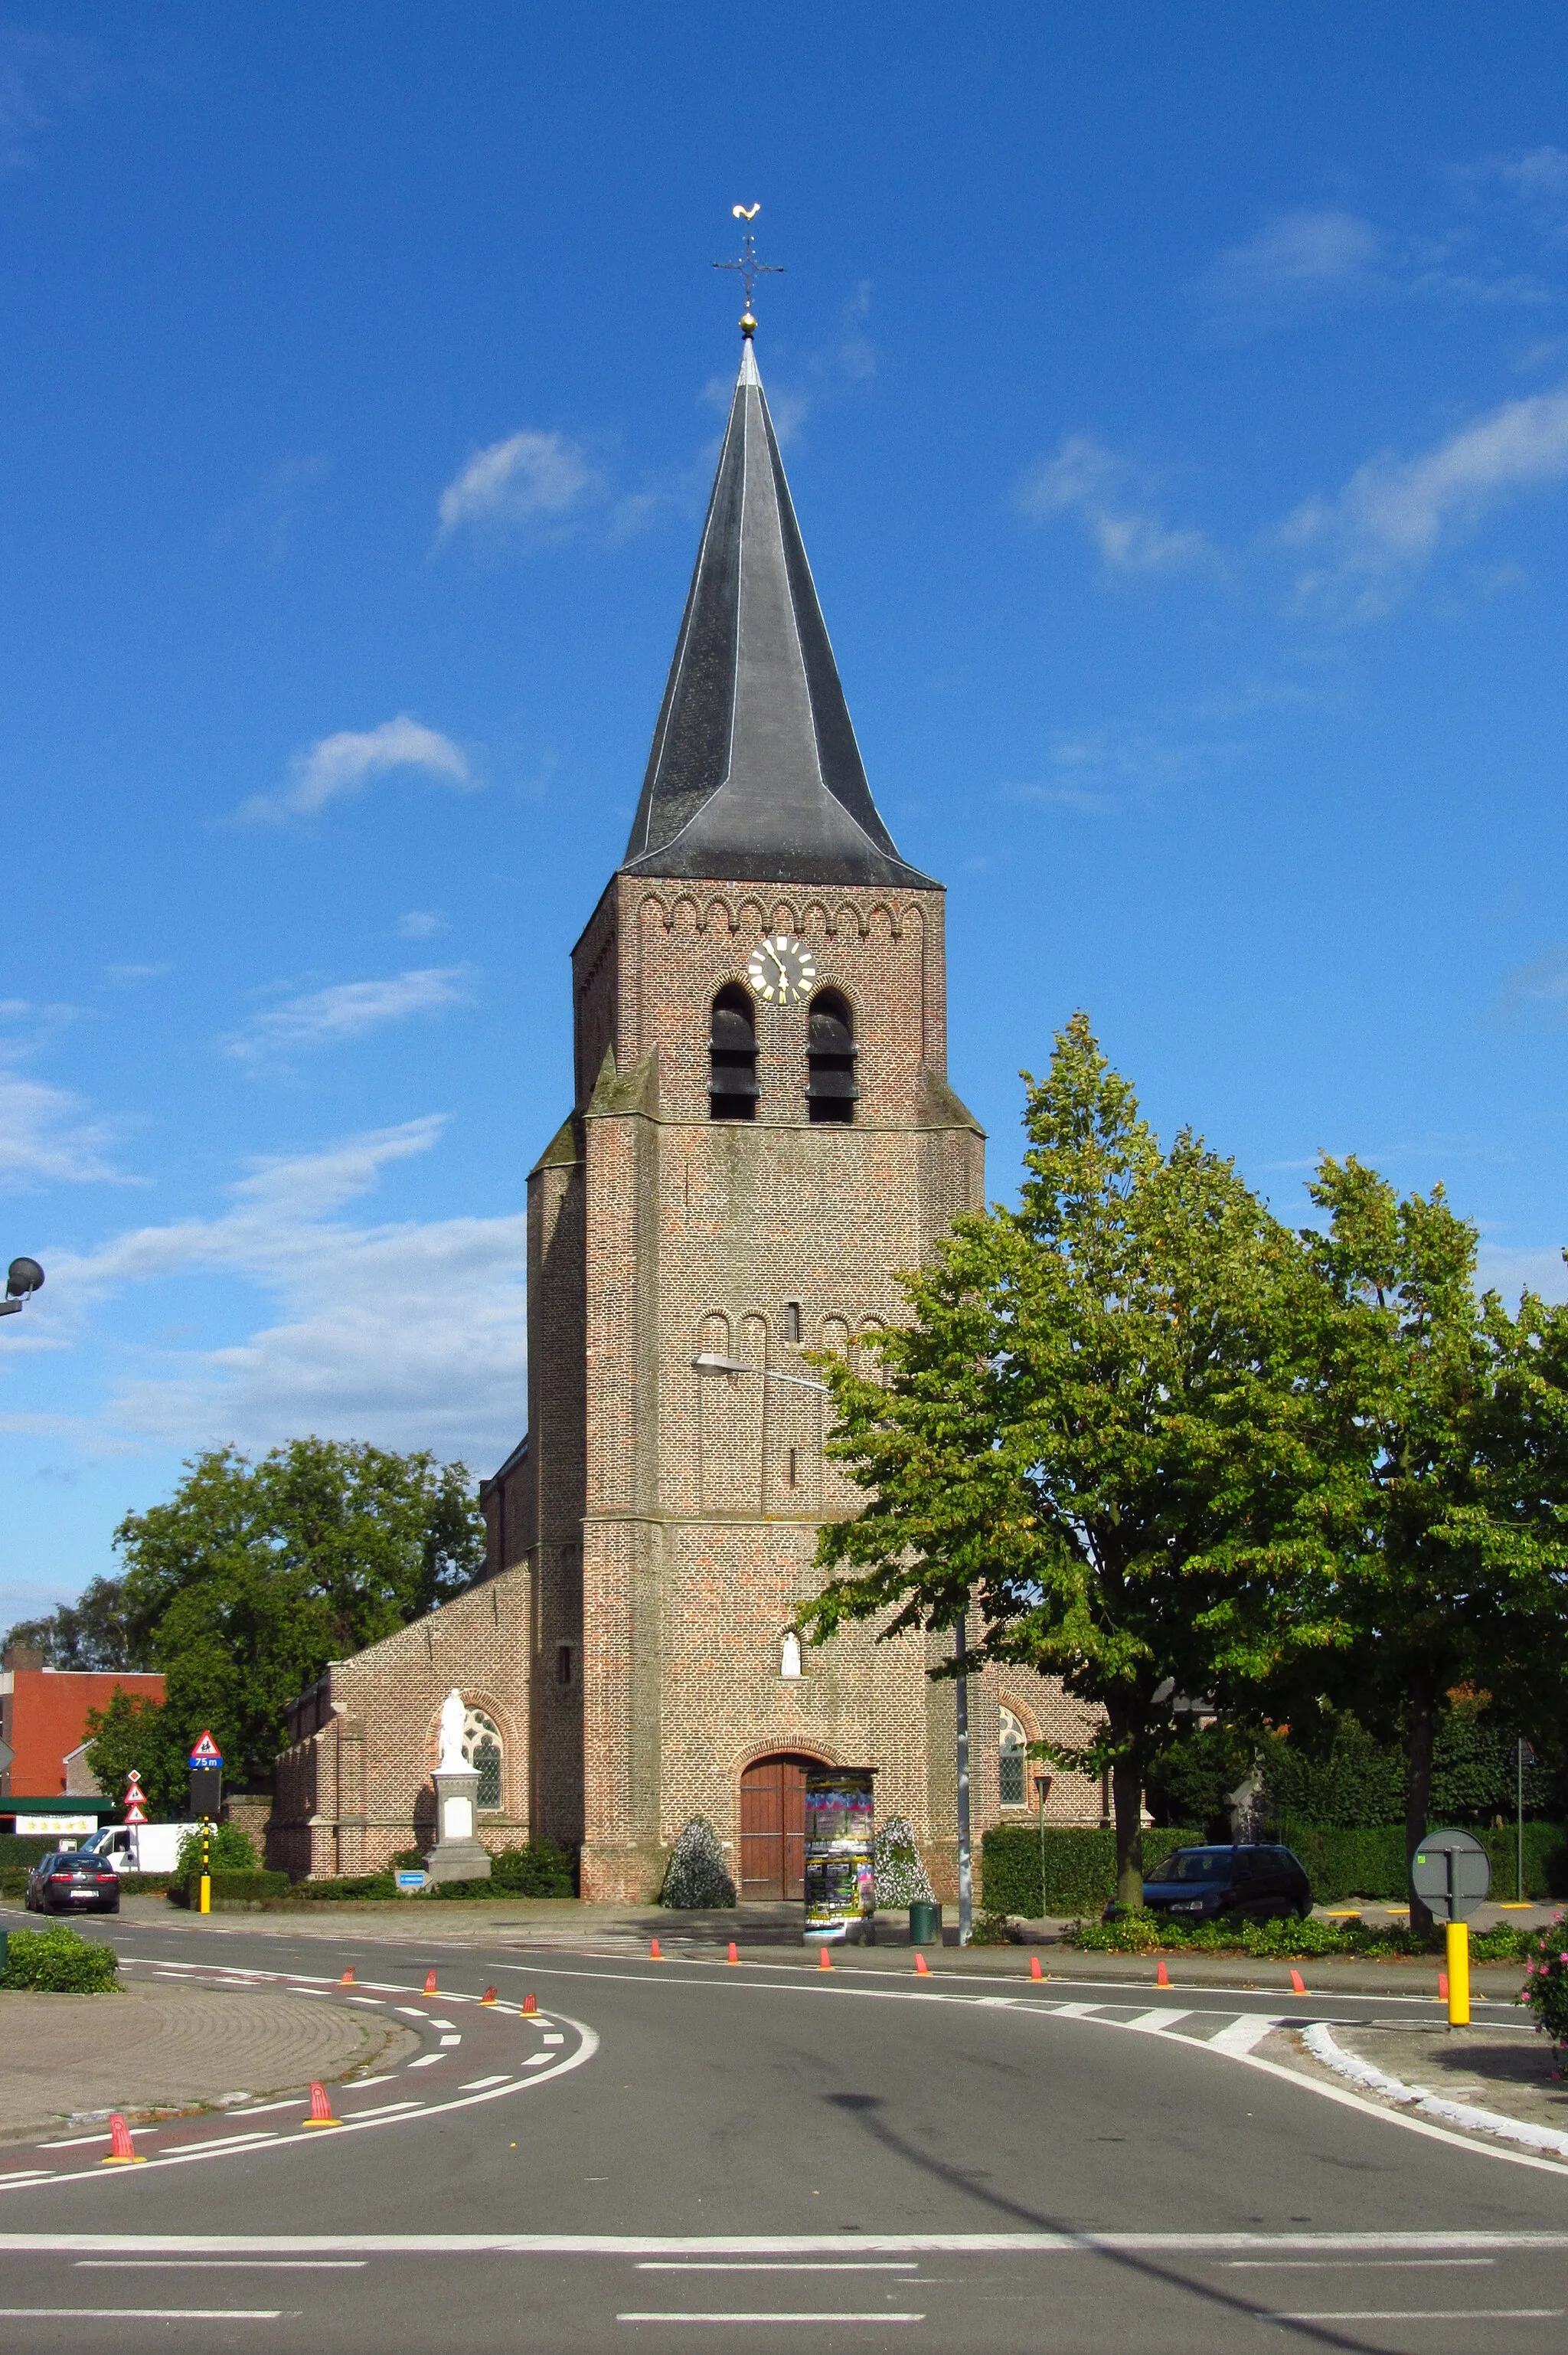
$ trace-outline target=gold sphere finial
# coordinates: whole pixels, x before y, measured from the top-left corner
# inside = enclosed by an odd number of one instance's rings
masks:
[[[757,320],[748,308],[741,316],[739,325],[743,336],[749,339],[754,336],[757,325]]]

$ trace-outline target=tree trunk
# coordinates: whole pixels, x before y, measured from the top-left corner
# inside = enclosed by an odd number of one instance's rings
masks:
[[[1427,1828],[1434,1754],[1435,1712],[1431,1691],[1424,1689],[1410,1694],[1406,1740],[1407,1764],[1405,1831],[1411,1929],[1428,1935],[1435,1926],[1431,1911],[1415,1892],[1410,1879],[1410,1866]]]
[[[1142,1787],[1139,1764],[1125,1756],[1118,1758],[1113,1767],[1112,1778],[1117,1859],[1117,1901],[1139,1908],[1143,1901],[1143,1860],[1141,1815]]]

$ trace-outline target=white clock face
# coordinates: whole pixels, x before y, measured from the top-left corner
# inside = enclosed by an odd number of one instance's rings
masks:
[[[765,1002],[783,1005],[807,999],[816,985],[816,967],[810,951],[800,940],[781,932],[767,938],[749,958],[747,971],[753,988]]]

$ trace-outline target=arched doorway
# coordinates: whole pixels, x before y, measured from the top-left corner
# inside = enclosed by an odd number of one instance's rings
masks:
[[[805,1780],[807,1772],[820,1762],[806,1754],[780,1752],[756,1761],[742,1773],[740,1794],[741,1899],[756,1901],[798,1899],[803,1896]]]

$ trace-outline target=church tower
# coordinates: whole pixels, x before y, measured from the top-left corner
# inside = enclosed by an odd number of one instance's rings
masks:
[[[907,1815],[925,1844],[951,1832],[951,1693],[935,1700],[919,1640],[876,1645],[865,1630],[802,1654],[787,1631],[821,1579],[813,1564],[818,1525],[861,1501],[823,1456],[825,1396],[805,1352],[842,1348],[901,1313],[894,1273],[921,1262],[957,1213],[982,1203],[983,1135],[947,1084],[943,887],[901,858],[872,799],[755,362],[749,322],[717,473],[630,842],[573,954],[577,1103],[529,1179],[529,1443],[507,1473],[502,1506],[535,1579],[530,1777],[535,1833],[581,1847],[583,1896],[642,1900],[656,1889],[666,1847],[694,1814],[715,1821],[744,1894],[798,1893],[790,1797],[810,1759],[878,1766],[878,1812]]]
[[[575,1103],[528,1180],[529,1433],[481,1490],[490,1532],[486,1577],[465,1593],[326,1672],[291,1708],[269,1838],[269,1860],[313,1875],[373,1870],[430,1837],[440,1722],[454,1690],[464,1704],[464,1752],[478,1771],[478,1835],[493,1852],[536,1838],[580,1849],[583,1897],[642,1902],[658,1894],[669,1847],[694,1816],[715,1825],[743,1898],[800,1894],[804,1774],[811,1762],[876,1766],[876,1814],[908,1818],[940,1895],[955,1889],[954,1689],[927,1676],[940,1646],[852,1628],[803,1653],[790,1627],[819,1585],[817,1530],[863,1500],[824,1457],[826,1395],[807,1353],[849,1350],[904,1312],[895,1273],[923,1262],[958,1213],[982,1204],[983,1135],[947,1083],[943,887],[900,857],[872,800],[755,365],[747,313],[739,378],[630,843],[574,951]],[[1088,1738],[1088,1711],[1033,1671],[986,1669],[969,1679],[975,1827],[1032,1820],[1026,1744]],[[1097,1778],[1059,1773],[1044,1806],[1058,1823],[1104,1819]]]

